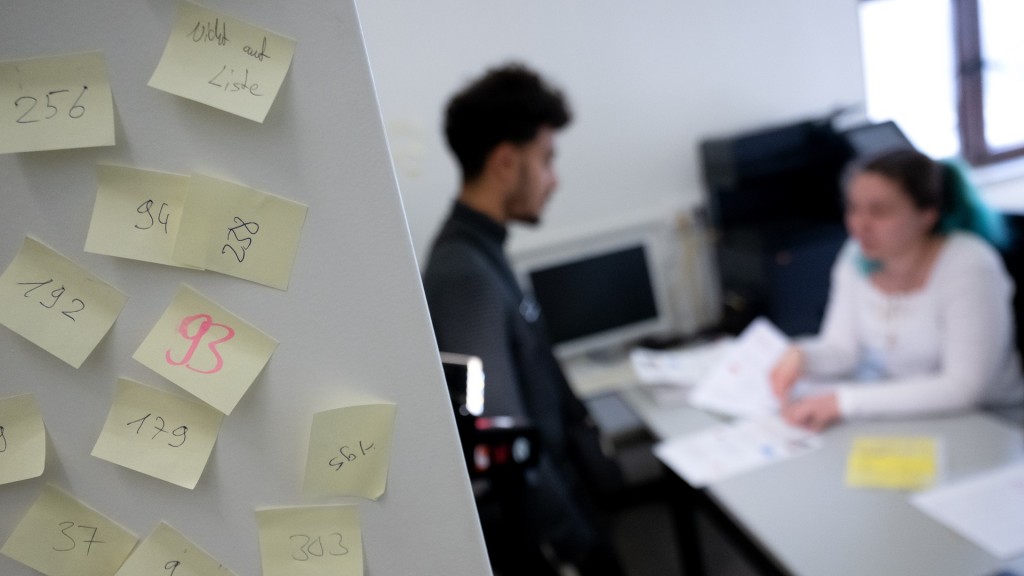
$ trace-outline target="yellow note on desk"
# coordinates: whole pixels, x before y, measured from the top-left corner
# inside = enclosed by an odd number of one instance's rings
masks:
[[[847,461],[846,482],[849,487],[897,489],[918,489],[928,487],[934,483],[939,472],[940,460],[940,446],[937,439],[929,437],[862,437],[854,439]]]

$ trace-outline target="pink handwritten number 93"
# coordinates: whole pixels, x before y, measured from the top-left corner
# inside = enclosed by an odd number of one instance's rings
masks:
[[[215,323],[210,315],[204,314],[197,314],[183,318],[177,330],[179,334],[191,343],[181,360],[175,361],[172,357],[170,348],[165,353],[166,360],[169,364],[178,366],[183,365],[189,369],[202,374],[212,374],[220,371],[223,366],[223,358],[217,349],[218,345],[234,337],[235,331],[230,327],[219,323]],[[213,327],[223,329],[226,335],[208,342],[206,346],[214,358],[214,367],[206,371],[192,366],[193,358],[200,344],[207,336]],[[193,334],[189,329],[199,321]]]

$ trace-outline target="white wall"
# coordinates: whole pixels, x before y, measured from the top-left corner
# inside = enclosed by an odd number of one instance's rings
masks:
[[[860,105],[864,98],[855,0],[630,0],[518,0],[511,2],[471,0],[356,0],[415,249],[422,267],[434,232],[446,214],[459,184],[457,170],[444,144],[441,128],[443,109],[450,95],[490,66],[515,58],[531,64],[568,93],[575,113],[574,123],[560,136],[557,165],[561,184],[538,229],[513,228],[512,252],[607,229],[661,218],[673,224],[676,214],[704,201],[696,147],[702,138],[825,114],[839,106]]]

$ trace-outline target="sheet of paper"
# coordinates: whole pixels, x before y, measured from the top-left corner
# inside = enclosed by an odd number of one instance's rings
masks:
[[[206,465],[217,438],[223,417],[221,412],[202,402],[161,391],[131,380],[122,378],[118,382],[116,393],[103,429],[92,451],[94,456],[189,489],[195,487]]]
[[[223,566],[207,553],[166,523],[162,522],[141,543],[117,572],[115,576],[234,576],[234,572]]]
[[[257,511],[257,516],[263,576],[363,576],[363,558],[360,521],[357,507],[336,505],[267,509]]]
[[[197,174],[192,176],[178,238],[173,255],[175,260],[197,267],[208,269],[284,290],[288,287],[307,211],[305,205],[247,187]]]
[[[229,414],[248,389],[267,363],[277,346],[277,341],[203,296],[187,285],[182,285],[167,309],[133,355],[134,359],[166,378],[225,414]]]
[[[85,360],[112,326],[127,301],[127,296],[62,255],[32,237],[26,237],[17,255],[0,278],[0,323],[77,369]]]
[[[0,135],[0,153],[11,153],[115,145],[113,102],[103,54],[99,52],[0,62]]]
[[[97,169],[98,189],[85,246],[86,251],[95,253],[175,266],[186,266],[173,260],[173,251],[189,184],[188,176],[118,166],[98,165]]]
[[[910,502],[927,514],[998,558],[1005,559],[1024,554],[1024,460],[970,478],[913,495]]]
[[[44,472],[46,452],[46,436],[44,422],[33,394],[23,394],[18,396],[0,398],[0,485],[40,476]]]
[[[909,437],[890,436],[886,437],[855,437],[847,458],[846,475],[846,483],[849,487],[917,490],[931,486],[938,479],[941,469],[941,445],[938,439],[931,437]]]
[[[654,448],[655,455],[665,464],[692,486],[701,487],[746,472],[812,451],[821,446],[821,438],[806,430],[790,426],[777,416],[770,416],[730,423],[660,442]]]
[[[4,554],[47,576],[98,576],[113,575],[129,555],[138,541],[135,536],[114,522],[53,485],[46,485],[38,498],[18,524],[0,550]]]
[[[285,79],[295,50],[295,41],[234,18],[182,0],[179,5],[177,18],[158,66],[149,81],[149,86],[258,122],[263,122]]]
[[[313,415],[304,485],[304,493],[315,495],[359,496],[375,500],[384,493],[387,479],[396,408],[394,404],[372,404],[340,408],[317,413]]]
[[[656,350],[637,348],[630,352],[630,360],[633,371],[641,383],[650,385],[667,384],[684,387],[691,387],[708,376],[712,369],[719,363],[733,341],[724,338],[712,342],[676,350]]]
[[[769,378],[770,371],[789,345],[788,338],[766,318],[757,318],[741,333],[708,375],[697,384],[689,398],[691,404],[702,409],[730,416],[741,417],[752,417],[776,413],[779,409],[779,403],[772,393]]]

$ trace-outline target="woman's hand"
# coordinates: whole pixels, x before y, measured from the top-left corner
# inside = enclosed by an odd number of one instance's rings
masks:
[[[770,381],[773,394],[784,404],[791,390],[803,371],[804,358],[799,348],[791,345],[783,354],[770,373]]]
[[[790,424],[818,432],[823,430],[840,419],[840,416],[836,394],[834,392],[817,396],[812,396],[801,399],[783,407],[781,416]]]

